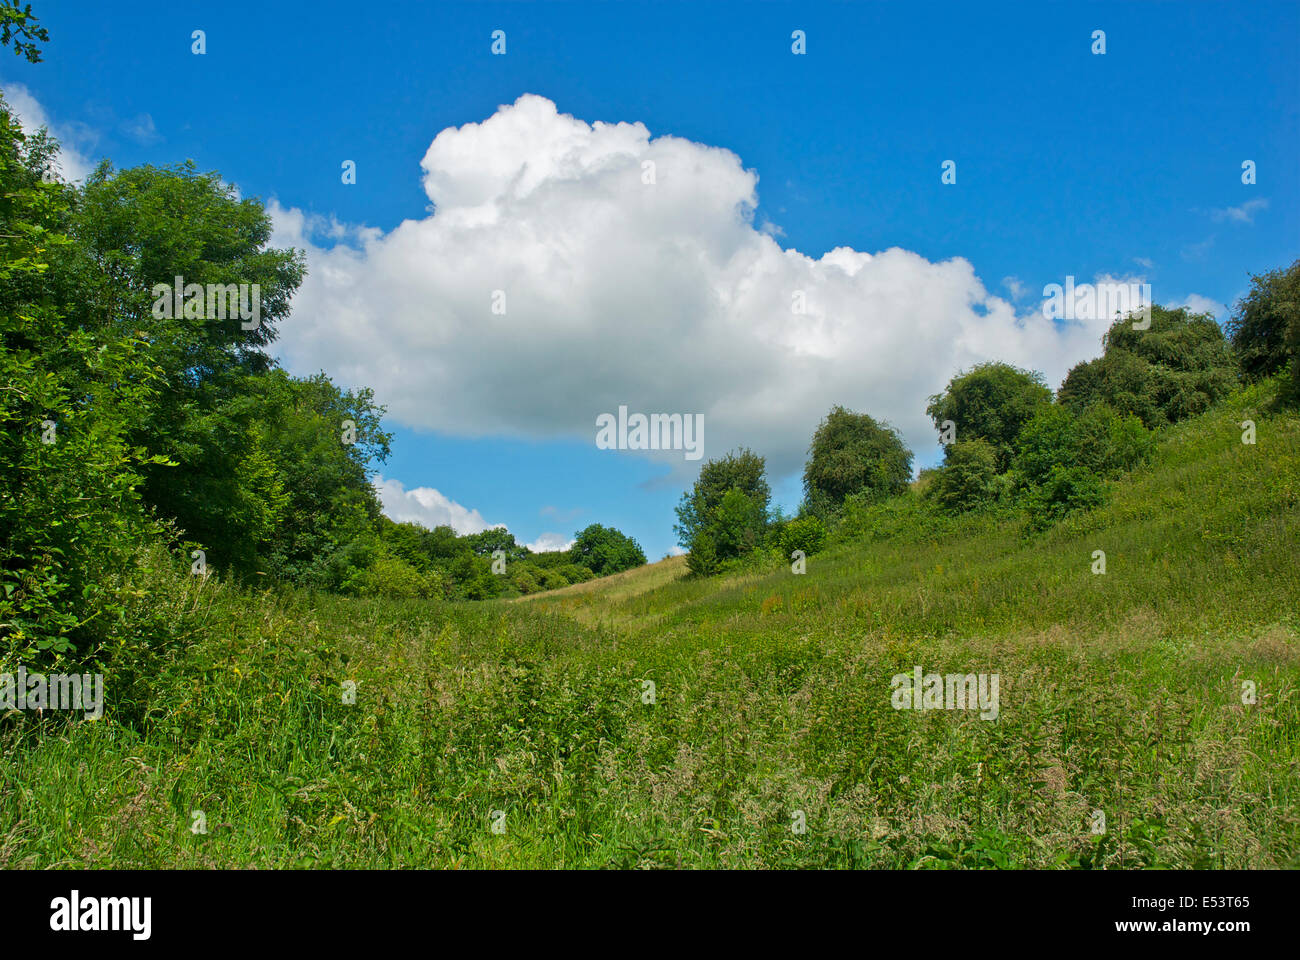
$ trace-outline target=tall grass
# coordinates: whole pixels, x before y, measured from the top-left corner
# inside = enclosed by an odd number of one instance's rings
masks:
[[[811,558],[804,576],[784,566],[689,580],[679,560],[521,603],[452,604],[249,594],[193,581],[158,584],[187,643],[109,670],[106,717],[96,722],[13,715],[0,721],[0,865],[10,867],[986,867],[1300,867],[1300,565],[1295,561],[1300,500],[1300,418],[1268,411],[1267,391],[1256,389],[1167,434],[1152,463],[1116,484],[1109,504],[1034,537],[1014,515],[991,513],[941,521],[906,498],[859,518],[850,538]],[[967,711],[895,711],[889,678],[919,665],[927,672],[998,673],[1001,711],[994,722]],[[1256,420],[1258,443],[1242,445],[1240,420]],[[1106,552],[1106,574],[1092,573],[1093,551]],[[196,810],[206,817],[207,833],[192,832]],[[1245,682],[1254,682],[1256,703],[1242,703]],[[356,683],[356,704],[344,703],[347,680]]]

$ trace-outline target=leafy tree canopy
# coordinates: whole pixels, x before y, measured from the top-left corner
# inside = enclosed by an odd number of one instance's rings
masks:
[[[1239,303],[1226,325],[1226,332],[1245,376],[1253,380],[1272,375],[1295,361],[1300,340],[1300,258],[1290,266],[1252,277],[1251,289]]]
[[[1172,310],[1153,304],[1149,329],[1135,330],[1131,317],[1113,323],[1103,338],[1103,356],[1071,368],[1059,392],[1060,403],[1078,413],[1095,403],[1104,402],[1120,414],[1135,414],[1147,428],[1154,428],[1202,413],[1233,389],[1237,382],[1237,366],[1220,326],[1209,316],[1189,314],[1185,308]]]
[[[1008,467],[1013,453],[1015,439],[1026,422],[1043,406],[1051,402],[1053,396],[1040,374],[999,362],[986,362],[952,378],[944,391],[931,397],[926,411],[942,434],[946,420],[952,422],[956,440],[986,440],[993,449],[997,468],[1000,473]]]
[[[912,455],[894,429],[865,414],[856,413],[836,405],[818,427],[813,437],[803,479],[805,496],[814,513],[820,505],[838,506],[847,496],[865,491],[875,500],[899,493],[906,488],[911,476]]]

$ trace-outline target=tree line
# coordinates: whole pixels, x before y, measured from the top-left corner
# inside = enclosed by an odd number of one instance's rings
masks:
[[[646,562],[634,539],[596,523],[579,532],[569,550],[534,554],[501,528],[459,537],[449,526],[430,530],[384,517],[372,479],[393,441],[370,389],[341,389],[325,373],[295,378],[267,355],[306,269],[301,252],[270,247],[271,223],[262,204],[191,163],[117,170],[106,160],[78,186],[55,175],[58,146],[45,130],[29,137],[0,97],[0,588],[0,661],[57,661],[144,641],[151,570],[161,564],[185,565],[200,576],[218,575],[251,586],[298,587],[369,596],[476,599],[532,593],[611,573]],[[236,316],[209,318],[199,297],[176,310],[159,311],[154,287],[177,279],[184,287],[258,289],[259,319],[251,328]],[[35,61],[43,34],[25,13],[4,27]]]
[[[803,498],[793,518],[772,508],[764,458],[745,447],[704,464],[692,489],[682,496],[674,528],[693,574],[708,575],[742,564],[805,557],[823,548],[830,538],[869,535],[891,509],[910,509],[917,524],[986,509],[1022,516],[1028,533],[1045,530],[1072,512],[1104,504],[1109,483],[1149,459],[1160,431],[1204,412],[1244,384],[1276,378],[1280,403],[1296,403],[1300,392],[1300,262],[1253,277],[1249,290],[1223,328],[1211,316],[1152,305],[1149,326],[1126,316],[1115,321],[1103,337],[1101,357],[1074,365],[1054,395],[1039,373],[992,361],[958,373],[926,408],[944,446],[943,463],[912,478],[913,455],[893,426],[836,405],[815,429],[803,474]]]

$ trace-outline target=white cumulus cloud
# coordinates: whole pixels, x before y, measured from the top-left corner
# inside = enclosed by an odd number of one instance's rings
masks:
[[[572,538],[560,533],[547,532],[540,535],[537,540],[524,545],[530,550],[535,553],[559,551],[568,551],[576,541]]]
[[[272,203],[276,243],[306,248],[310,272],[280,333],[280,357],[295,371],[326,369],[349,385],[371,385],[399,424],[465,435],[595,438],[595,418],[624,404],[638,412],[704,414],[706,460],[743,443],[765,456],[775,477],[800,469],[815,424],[837,403],[891,421],[918,452],[936,444],[925,402],[959,369],[992,358],[1039,370],[1056,386],[1072,364],[1097,354],[1106,319],[1054,324],[1033,305],[1024,314],[988,290],[965,258],[936,262],[897,247],[869,253],[842,246],[816,257],[782,246],[772,231],[755,225],[759,176],[729,150],[649,131],[642,123],[588,123],[562,113],[546,98],[526,94],[485,120],[439,131],[420,162],[432,212],[387,231],[327,223]],[[691,470],[678,451],[641,454]]]
[[[410,522],[419,524],[431,529],[440,525],[450,526],[459,535],[473,534],[502,524],[489,524],[476,509],[467,508],[451,500],[434,488],[426,487],[405,488],[401,481],[377,476],[374,482],[385,515],[397,522]]]
[[[1183,301],[1172,304],[1173,308],[1184,307],[1191,313],[1195,314],[1208,313],[1217,319],[1221,321],[1227,318],[1229,312],[1227,306],[1212,299],[1199,294],[1191,293]]]
[[[25,134],[34,134],[42,127],[46,127],[52,136],[60,142],[60,150],[57,162],[58,172],[66,181],[81,181],[94,170],[95,163],[76,147],[76,143],[85,138],[74,129],[51,123],[45,110],[25,85],[17,83],[6,83],[3,88],[4,98]]]

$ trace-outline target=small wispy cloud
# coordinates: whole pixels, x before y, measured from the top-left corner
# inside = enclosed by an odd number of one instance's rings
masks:
[[[584,512],[583,508],[573,508],[569,510],[561,510],[557,507],[552,505],[542,506],[539,512],[540,517],[541,516],[554,518],[558,523],[568,523],[574,520]]]
[[[1196,314],[1208,313],[1217,319],[1222,319],[1228,315],[1228,308],[1222,303],[1196,293],[1191,293],[1183,301],[1170,304],[1175,308],[1184,307],[1191,313]]]
[[[1180,252],[1180,254],[1184,260],[1198,260],[1202,259],[1207,255],[1215,240],[1215,236],[1210,236],[1206,240],[1185,246]]]
[[[1253,223],[1255,215],[1259,212],[1268,208],[1269,203],[1266,198],[1258,198],[1247,201],[1239,206],[1211,210],[1211,216],[1216,222]]]
[[[1145,269],[1150,270],[1154,268],[1154,264],[1151,259],[1144,257],[1133,257],[1134,262]]]
[[[123,132],[132,139],[144,146],[158,142],[161,138],[157,131],[154,121],[151,115],[147,113],[141,113],[134,118],[123,123],[122,128]]]
[[[1021,299],[1025,293],[1026,289],[1023,283],[1019,278],[1013,276],[1003,277],[1002,282],[1004,286],[1010,293],[1013,300],[1017,301]]]

